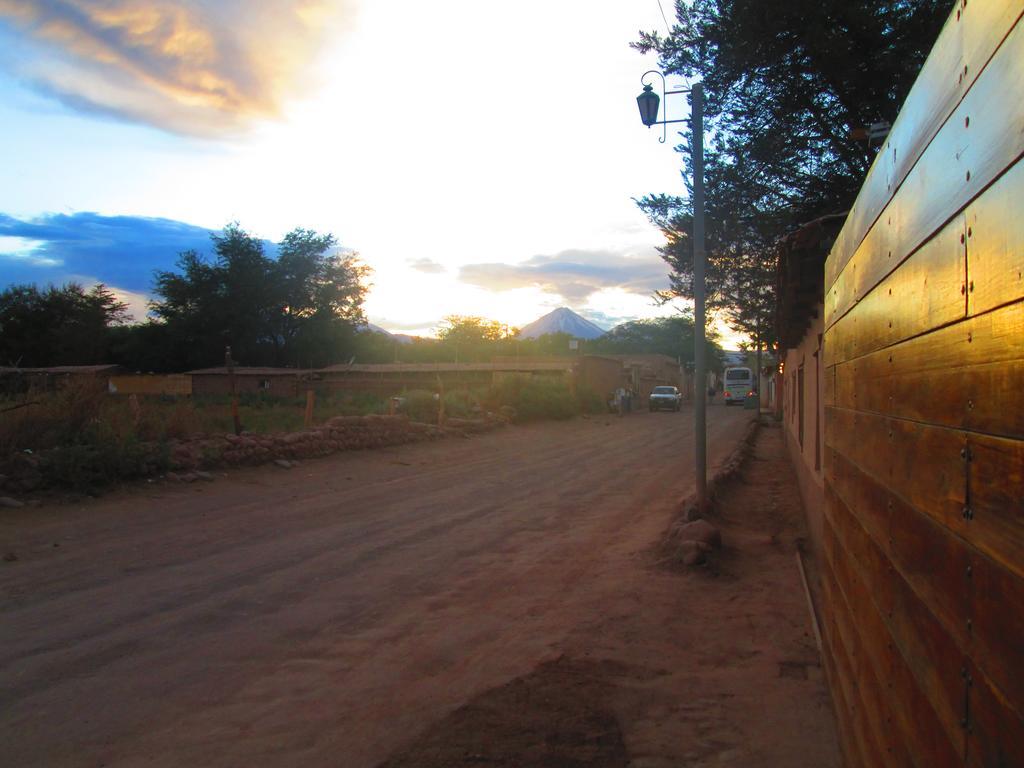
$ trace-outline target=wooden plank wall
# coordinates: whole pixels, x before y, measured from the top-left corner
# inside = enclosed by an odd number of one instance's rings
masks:
[[[825,513],[822,616],[826,667],[838,715],[844,753],[848,766],[1024,766],[1024,161],[1024,0],[959,0],[886,141],[834,246],[825,267]]]

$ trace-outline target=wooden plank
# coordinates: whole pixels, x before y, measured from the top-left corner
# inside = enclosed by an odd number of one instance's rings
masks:
[[[883,764],[885,755],[890,751],[883,734],[887,732],[883,725],[887,709],[877,704],[881,687],[877,675],[870,665],[870,660],[861,645],[860,637],[854,627],[854,614],[843,596],[843,591],[834,573],[830,571],[830,597],[837,607],[835,625],[836,629],[834,650],[838,662],[837,666],[841,680],[845,681],[845,691],[853,737],[857,743],[863,763],[867,766]]]
[[[968,711],[967,765],[979,768],[1020,768],[1024,763],[1024,723],[1017,712],[1010,708],[1007,702],[991,684],[982,671],[972,664],[967,664],[967,672],[970,676]]]
[[[829,256],[825,270],[825,285],[830,288],[870,228],[955,106],[983,68],[1009,29],[1016,23],[1024,9],[1023,0],[987,0],[966,5],[957,3],[942,30],[871,169]]]
[[[856,510],[858,521],[867,531],[870,536],[887,552],[887,547],[891,537],[892,496],[887,488],[864,473],[859,468],[840,453],[836,453],[833,458],[835,466],[835,478],[830,487],[826,489],[826,494],[833,493],[851,510]]]
[[[871,657],[866,653],[858,629],[866,622],[871,623],[872,613],[867,613],[871,601],[857,600],[849,594],[861,594],[856,588],[859,583],[854,572],[849,570],[849,556],[843,548],[840,534],[832,528],[830,519],[826,518],[824,525],[835,544],[825,559],[825,573],[828,581],[826,599],[832,606],[838,648],[845,656],[846,663],[838,664],[840,674],[848,679],[848,696],[856,701],[857,723],[857,739],[863,745],[871,745],[869,751],[876,754],[888,750],[888,746],[876,732],[883,731],[892,734],[898,729],[893,727],[893,714],[891,706],[881,705],[874,708],[874,730],[869,734],[868,712],[863,712],[862,694],[858,688],[868,685],[882,690],[881,680],[888,680],[891,676],[888,663],[883,663],[880,672],[873,671]],[[883,635],[877,632],[879,625],[877,621],[871,624],[876,630],[875,635],[883,646],[889,647]],[[877,759],[872,759],[867,764],[878,765]],[[880,727],[879,720],[884,723],[885,728]]]
[[[830,520],[856,573],[856,581],[863,586],[861,595],[852,599],[869,599],[875,604],[885,626],[884,633],[894,642],[911,673],[917,687],[933,708],[953,749],[963,738],[960,720],[964,717],[964,682],[960,672],[965,654],[921,599],[913,592],[900,573],[894,569],[882,549],[859,523],[856,516],[839,497],[833,497],[827,505]],[[966,576],[961,572],[960,592],[966,593]],[[965,611],[959,620],[965,624]]]
[[[888,364],[889,352],[883,349],[882,354],[874,355],[838,364],[836,398],[834,405],[838,408],[886,414],[890,413],[888,406],[891,402],[892,374],[894,369]]]
[[[842,647],[834,616],[825,634],[826,640],[826,654],[829,667],[832,671],[830,675],[830,688],[832,692],[836,713],[837,728],[846,766],[867,766],[862,751],[863,740],[858,727],[858,712],[851,698],[852,694],[851,689],[855,678],[851,672],[845,648]],[[830,576],[823,574],[822,588],[825,595],[831,594],[835,589]]]
[[[858,579],[867,582],[871,593],[871,598],[883,616],[890,617],[895,609],[894,596],[891,587],[891,566],[888,559],[861,524],[844,499],[830,489],[826,498],[826,515],[840,543],[843,557],[838,559],[837,575],[842,575],[848,565],[857,569]]]
[[[966,656],[924,603],[917,597],[898,573],[894,572],[892,587],[894,598],[894,610],[887,623],[892,632],[895,643],[923,696],[931,705],[953,750],[964,752],[964,734],[961,723],[964,713],[965,681],[960,673]]]
[[[837,621],[836,600],[835,596],[837,589],[827,563],[823,563],[821,572],[823,601],[823,637],[826,650],[825,654],[826,666],[829,671],[830,683],[836,714],[836,721],[846,765],[865,765],[861,749],[861,740],[854,725],[857,719],[857,711],[852,693],[852,687],[856,680],[852,673],[846,650],[841,643]]]
[[[976,665],[981,669],[1018,717],[1024,716],[1024,579],[1004,568],[998,563],[980,554],[974,554],[970,559],[970,586],[972,590],[970,598],[970,654]],[[1020,756],[1024,759],[1024,740]]]
[[[970,314],[984,312],[997,306],[1024,298],[1024,217],[1019,206],[1024,198],[1024,162],[1019,161],[966,210],[966,222],[970,232],[967,241],[968,267],[968,306]]]
[[[1024,151],[1024,99],[1006,98],[1006,94],[1024,91],[1024,30],[1018,22],[970,89],[922,155],[890,202],[827,292],[825,298],[825,327],[829,328],[901,261],[916,250],[1015,161]]]
[[[892,513],[890,519],[890,558],[896,571],[923,603],[927,605],[959,648],[966,648],[970,640],[967,623],[970,613],[971,586],[968,569],[972,554],[965,543],[935,521],[893,496],[889,501]]]
[[[980,550],[1019,577],[1024,577],[1024,441],[972,435],[967,442],[970,453],[968,488],[968,505],[972,513],[963,536]]]
[[[973,640],[966,623],[972,615],[972,595],[977,594],[979,581],[971,581],[971,573],[978,570],[972,565],[980,560],[991,563],[961,540],[927,516],[907,505],[839,454],[833,459],[837,466],[835,488],[826,487],[826,503],[844,503],[847,509],[857,510],[858,522],[865,528],[872,540],[888,557],[896,573],[931,611],[959,648],[966,648]],[[1008,603],[1012,606],[1024,598],[1011,590],[1012,578],[1007,574],[1003,582],[981,591],[997,602],[1004,593],[1013,596]],[[1001,637],[1012,638],[1024,635],[1010,631],[1017,625],[1008,619]],[[987,585],[993,584],[998,574],[992,575],[987,572],[981,579]],[[993,624],[994,619],[986,618],[986,626]],[[889,598],[895,608],[895,595]],[[834,493],[839,502],[831,501]]]
[[[836,376],[836,366],[823,366],[822,396],[824,406],[835,405]]]
[[[835,407],[867,411],[1000,436],[1024,438],[1024,322],[1024,302],[1019,302],[837,366]]]
[[[966,289],[965,240],[967,227],[965,216],[959,215],[892,272],[827,331],[831,341],[824,362],[827,366],[853,359],[963,318],[966,313]]]
[[[967,444],[966,433],[881,415],[829,407],[826,411],[826,442],[866,473],[906,502],[954,532],[964,535],[968,521],[963,516],[966,499],[966,472],[963,452]]]
[[[853,557],[862,563],[880,562],[877,553],[863,553],[863,548],[873,543],[885,552],[884,544],[875,538],[888,522],[890,537],[888,552],[895,568],[892,582],[871,581],[879,572],[877,565],[854,571],[835,564],[844,585],[869,576],[867,592],[881,607],[891,605],[891,613],[883,608],[893,638],[912,670],[915,681],[927,691],[947,734],[956,726],[959,698],[955,676],[966,644],[976,666],[993,681],[994,698],[985,705],[994,711],[984,715],[1002,728],[1016,728],[1024,696],[1024,642],[1024,578],[970,548],[935,523],[892,496],[893,508],[887,518],[879,509],[885,489],[837,452],[832,457],[836,487],[826,484],[826,559],[832,564],[842,557]],[[998,756],[1008,743],[999,737],[1000,730],[989,730],[978,736],[984,740],[984,754]],[[857,532],[839,493],[857,500],[858,509],[870,530]],[[985,497],[1017,493],[1018,511],[1022,489],[1005,491],[993,478],[986,478]],[[1024,457],[1003,453],[1003,459],[1020,473]],[[972,442],[972,473],[979,454]],[[864,622],[863,610],[856,615],[856,622]],[[996,765],[1013,763],[982,762],[978,765]],[[993,535],[994,540],[1005,542],[1005,537]],[[980,455],[984,468],[987,455]],[[968,631],[966,617],[973,623]],[[1006,467],[995,472],[1006,474]],[[966,532],[977,535],[977,528]],[[972,573],[967,580],[967,565]],[[1018,449],[1023,445],[1011,440]]]
[[[821,621],[823,644],[822,658],[826,681],[832,704],[844,766],[849,767],[863,764],[848,724],[850,707],[845,697],[844,684],[838,672],[836,659],[837,655],[835,635],[834,617],[827,611],[823,602],[821,613]],[[830,577],[821,572],[821,585],[823,596]]]
[[[921,690],[903,656],[897,652],[895,643],[872,598],[872,591],[865,583],[849,557],[844,555],[840,546],[838,558],[830,563],[842,601],[838,599],[837,616],[840,633],[848,645],[852,645],[858,662],[851,671],[859,680],[884,681],[884,688],[879,684],[880,697],[876,705],[881,712],[886,731],[893,739],[884,738],[885,745],[902,744],[917,766],[948,766],[961,765],[962,746],[958,747],[943,733],[947,733],[932,704]],[[888,765],[885,761],[876,761],[871,765]],[[908,763],[891,763],[900,766]]]

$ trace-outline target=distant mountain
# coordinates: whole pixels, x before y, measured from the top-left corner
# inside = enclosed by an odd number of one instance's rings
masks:
[[[564,307],[556,309],[522,328],[519,334],[521,338],[536,338],[546,334],[559,333],[565,333],[575,338],[586,339],[595,339],[605,334],[605,330],[571,310]]]
[[[406,334],[400,334],[393,333],[381,327],[371,323],[358,326],[357,330],[361,332],[371,332],[380,333],[391,337],[401,344],[409,344],[413,343],[414,339],[419,338]]]

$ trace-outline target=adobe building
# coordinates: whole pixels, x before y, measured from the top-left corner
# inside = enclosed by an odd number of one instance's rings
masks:
[[[797,476],[811,534],[811,545],[816,556],[821,557],[824,499],[823,452],[824,402],[822,395],[823,366],[824,306],[823,284],[825,259],[845,218],[844,214],[820,218],[805,225],[782,240],[778,247],[776,328],[779,342],[780,372],[776,378],[774,410],[781,415],[786,445]]]

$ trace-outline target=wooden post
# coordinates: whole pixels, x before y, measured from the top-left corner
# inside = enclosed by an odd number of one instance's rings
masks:
[[[232,359],[230,346],[227,346],[225,353],[225,365],[227,369],[229,378],[229,386],[231,394],[231,410],[233,421],[234,431],[237,436],[242,432],[238,408],[238,401],[234,368],[236,362]]]
[[[141,407],[137,395],[133,392],[128,399],[129,406],[133,417],[133,426],[137,428],[141,419]]]
[[[315,391],[311,388],[306,390],[306,401],[304,423],[305,428],[312,427],[315,401]]]
[[[445,415],[444,388],[443,381],[439,373],[437,377],[439,392],[438,427],[443,427],[444,423]]]

